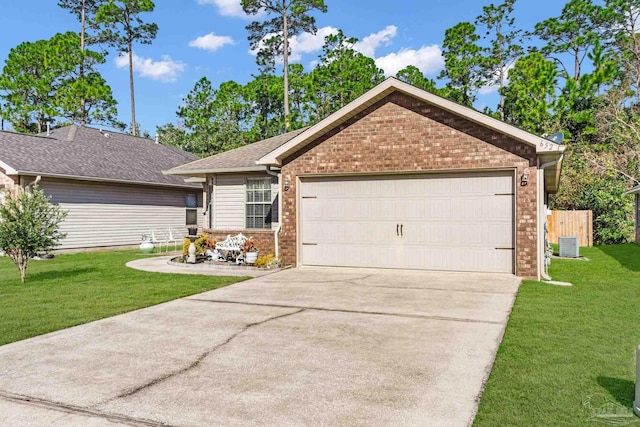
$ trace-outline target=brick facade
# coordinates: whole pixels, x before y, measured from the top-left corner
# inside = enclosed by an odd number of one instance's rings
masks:
[[[0,173],[0,192],[2,188],[3,189],[10,190],[13,188],[14,184],[16,184],[12,178],[1,172]]]
[[[284,265],[297,265],[297,177],[305,175],[396,172],[400,173],[461,170],[515,168],[519,178],[525,169],[529,167],[529,183],[525,186],[516,185],[516,274],[523,277],[537,277],[537,193],[536,172],[537,160],[535,148],[403,94],[393,93],[369,107],[351,119],[324,135],[283,162],[282,179],[290,183],[290,188],[283,195],[282,230],[280,237],[280,253]]]
[[[226,239],[228,235],[234,236],[240,233],[247,237],[251,238],[260,255],[275,254],[275,240],[274,231],[268,230],[261,231],[251,230],[235,230],[231,231],[225,230],[218,230],[204,229],[204,232],[213,238],[217,242],[221,241]]]

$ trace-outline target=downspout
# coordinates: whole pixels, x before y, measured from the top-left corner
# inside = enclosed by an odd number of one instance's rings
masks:
[[[543,258],[542,256],[543,266],[539,267],[541,276],[543,280],[549,281],[553,279],[548,275],[548,264],[545,259],[546,245],[543,243],[544,248],[543,249]],[[545,163],[539,166],[538,170],[543,171],[542,177],[544,178],[544,169],[556,165],[562,161],[564,156],[563,152],[558,159]],[[544,238],[543,242],[547,242],[546,241],[547,230],[546,227],[547,222],[546,217],[546,212],[544,212],[545,217],[544,228],[545,226],[544,234]]]
[[[266,165],[266,173],[271,176],[276,177],[278,180],[279,189],[278,200],[278,212],[279,216],[278,221],[278,226],[274,233],[275,256],[277,260],[279,257],[279,234],[281,230],[282,226],[282,200],[283,196],[282,191],[282,180],[280,179],[281,171],[273,171],[270,165]]]

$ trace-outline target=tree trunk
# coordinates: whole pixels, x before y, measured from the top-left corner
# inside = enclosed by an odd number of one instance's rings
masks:
[[[288,51],[289,47],[288,34],[288,18],[286,5],[286,1],[283,0],[283,11],[282,9],[283,17],[283,45],[284,43],[283,50],[284,84],[284,104],[285,124],[285,128],[288,132],[289,128],[289,98],[288,59]]]
[[[85,27],[86,23],[85,6],[85,0],[82,1],[81,22],[81,51],[83,56],[81,60],[79,73],[81,80],[84,76],[84,65],[85,57],[84,59],[85,47]],[[86,100],[83,96],[81,102],[81,112],[80,122],[83,127],[86,123]]]
[[[133,61],[132,44],[133,43],[129,42],[128,50],[129,62],[129,70],[130,88],[131,110],[131,134],[137,137],[137,128],[135,112],[135,93],[134,84]]]

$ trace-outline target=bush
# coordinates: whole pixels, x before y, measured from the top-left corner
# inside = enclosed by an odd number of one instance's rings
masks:
[[[210,244],[209,237],[205,234],[200,234],[194,243],[196,250],[196,256],[204,255],[206,250]],[[183,244],[183,249],[182,254],[184,257],[188,256],[188,251],[191,242],[189,238],[185,238]]]
[[[268,255],[259,256],[254,264],[255,267],[262,268],[276,268],[280,266],[280,260],[277,258],[272,254],[268,254]]]
[[[8,255],[20,271],[22,284],[24,284],[28,262],[40,252],[49,250],[55,247],[65,234],[59,232],[59,224],[63,221],[67,214],[57,206],[50,203],[50,199],[36,185],[32,189],[28,189],[6,193],[6,198],[0,205],[0,249]]]

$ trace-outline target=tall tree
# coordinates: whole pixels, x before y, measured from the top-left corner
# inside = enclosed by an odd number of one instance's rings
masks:
[[[312,84],[310,94],[311,98],[310,113],[311,121],[315,122],[338,110],[384,80],[384,72],[376,64],[374,60],[354,50],[357,39],[345,36],[340,30],[337,34],[326,36],[320,60],[320,64],[311,73],[311,80]]]
[[[584,60],[598,39],[601,28],[600,17],[602,7],[593,4],[591,0],[570,0],[563,8],[560,16],[545,20],[535,25],[535,30],[531,33],[547,43],[541,50],[543,54],[549,55],[563,67],[565,77],[578,81],[580,77]],[[558,55],[569,54],[573,62],[573,76],[562,60]]]
[[[0,97],[7,102],[2,114],[12,125],[15,130],[26,132],[41,132],[45,130],[47,122],[54,122],[58,117],[74,122],[102,123],[118,126],[116,104],[110,88],[94,67],[104,61],[104,57],[96,52],[80,50],[79,34],[72,32],[58,34],[49,40],[22,43],[11,50],[0,76],[0,90],[5,92]],[[84,67],[84,75],[80,76],[80,67]],[[81,98],[86,101],[83,106],[80,102]]]
[[[158,27],[156,23],[143,23],[140,14],[154,11],[155,5],[152,0],[110,0],[109,2],[100,6],[96,14],[95,21],[101,27],[96,37],[96,41],[105,43],[128,55],[129,65],[129,75],[131,106],[131,124],[130,128],[133,135],[137,135],[137,130],[135,108],[135,96],[133,62],[133,43],[151,44],[157,35]]]
[[[80,47],[82,52],[84,52],[87,44],[91,44],[88,39],[87,28],[90,27],[95,29],[95,24],[93,20],[102,0],[59,0],[58,5],[62,8],[66,9],[77,17],[80,22]],[[80,64],[79,71],[79,75],[81,79],[84,77],[84,70],[85,66],[84,62]],[[86,112],[86,104],[87,100],[82,97],[80,100],[81,109]],[[80,123],[83,125],[87,124],[86,113],[80,119]]]
[[[505,118],[509,122],[537,134],[549,133],[553,127],[553,107],[556,100],[557,68],[555,64],[547,59],[539,52],[533,52],[517,60],[509,75],[510,81],[504,91],[505,99]]]
[[[636,95],[636,103],[640,103],[640,0],[605,0],[605,8],[603,12],[603,20],[605,23],[606,33],[612,41],[612,44],[616,51],[619,67],[622,73],[621,77],[629,81],[631,87]]]
[[[314,10],[326,12],[327,8],[323,0],[241,0],[241,4],[246,14],[255,15],[261,12],[265,12],[274,18],[261,22],[255,21],[246,27],[249,32],[249,39],[251,48],[258,51],[262,50],[265,42],[270,45],[266,51],[268,56],[277,55],[283,58],[285,128],[289,128],[289,56],[290,50],[289,39],[302,32],[316,34],[315,18],[308,13]]]
[[[429,92],[433,93],[438,94],[438,90],[436,88],[436,83],[432,80],[428,78],[415,66],[410,65],[405,68],[399,71],[396,75],[397,78],[402,81]]]
[[[498,92],[500,97],[498,111],[503,121],[505,117],[504,110],[505,105],[504,88],[506,84],[508,70],[513,64],[516,59],[522,55],[523,51],[521,36],[523,31],[515,27],[515,19],[513,15],[515,0],[505,0],[502,4],[498,5],[491,4],[483,7],[483,14],[477,18],[477,22],[485,27],[485,39],[489,40],[490,44],[486,51],[486,57],[484,63],[485,70],[490,84],[498,87]]]
[[[471,107],[475,100],[477,91],[486,81],[484,60],[481,47],[477,43],[480,37],[476,32],[476,28],[474,24],[467,22],[462,22],[446,30],[443,45],[443,55],[445,63],[445,68],[438,77],[448,79],[446,85],[448,97],[464,105]]]

